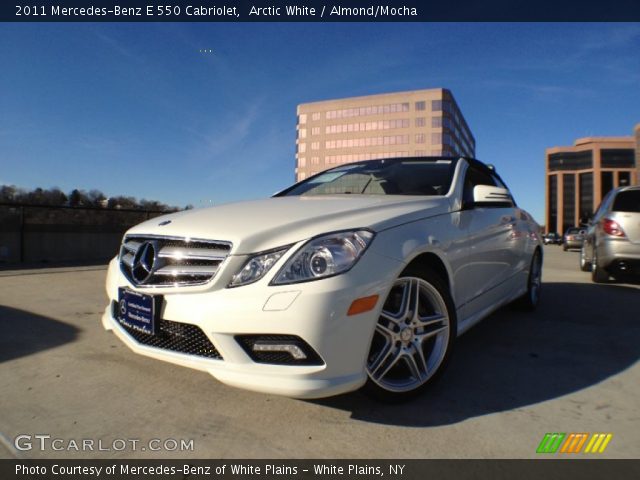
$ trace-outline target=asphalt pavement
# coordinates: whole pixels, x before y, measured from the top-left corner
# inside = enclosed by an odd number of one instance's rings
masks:
[[[545,248],[542,301],[536,313],[523,313],[506,306],[458,339],[455,353],[444,377],[423,396],[409,403],[392,406],[379,404],[357,392],[323,400],[305,401],[253,393],[224,386],[207,374],[136,355],[100,325],[100,316],[107,302],[104,286],[106,267],[0,271],[0,458],[535,458],[535,451],[546,432],[613,433],[611,440],[601,458],[638,458],[640,439],[640,286],[636,284],[592,284],[589,275],[578,270],[578,254],[550,245]]]

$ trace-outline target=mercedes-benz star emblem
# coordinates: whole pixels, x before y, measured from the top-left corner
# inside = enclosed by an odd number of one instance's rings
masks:
[[[140,284],[142,284],[154,273],[154,266],[156,259],[156,248],[153,242],[144,242],[137,251],[134,258],[131,273],[134,280]]]

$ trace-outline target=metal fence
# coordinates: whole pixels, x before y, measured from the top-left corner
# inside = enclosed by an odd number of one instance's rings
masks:
[[[43,206],[0,204],[0,264],[62,263],[71,262],[103,262],[116,255],[123,234],[128,228],[145,220],[161,215],[167,212],[83,207]]]

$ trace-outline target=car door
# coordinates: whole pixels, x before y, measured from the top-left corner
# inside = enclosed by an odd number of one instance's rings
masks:
[[[462,268],[462,275],[457,275],[465,297],[463,316],[470,317],[489,308],[500,302],[509,295],[514,286],[508,282],[514,274],[516,264],[521,256],[518,252],[520,247],[517,227],[518,223],[517,212],[513,202],[477,204],[473,203],[473,189],[479,185],[484,185],[505,187],[492,173],[491,170],[470,164],[465,174],[461,217],[466,229],[465,249],[467,253],[465,264]]]

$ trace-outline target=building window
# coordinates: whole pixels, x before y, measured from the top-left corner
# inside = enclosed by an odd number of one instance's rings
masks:
[[[576,226],[575,209],[575,174],[562,174],[563,190],[563,232],[567,230],[568,228]]]
[[[298,123],[301,124],[306,124],[307,120],[307,115],[305,114],[300,114],[298,117]]]
[[[589,172],[590,173],[583,173],[579,174],[579,207],[580,223],[586,225],[593,215],[593,205],[594,201],[593,188],[593,173]]]
[[[426,156],[427,154],[426,150],[415,150],[415,156]]]
[[[548,193],[549,195],[548,202],[549,214],[548,216],[549,220],[549,224],[547,225],[547,229],[549,233],[553,233],[558,231],[557,224],[557,175],[552,175],[548,177],[549,185]]]
[[[329,125],[325,127],[325,134],[347,133],[363,131],[388,130],[391,129],[408,128],[410,125],[410,119],[392,119],[390,120],[383,120],[368,122]]]
[[[301,167],[305,167],[306,165],[306,158],[304,157],[299,157],[298,162],[298,166]]]
[[[298,153],[305,153],[306,151],[306,145],[305,143],[301,143],[299,144],[298,145]]]
[[[329,140],[325,142],[325,148],[328,149],[364,147],[387,145],[408,144],[410,136],[408,135],[393,135],[389,136],[370,137],[358,138],[349,138],[333,140]]]
[[[306,136],[307,130],[304,128],[302,128],[298,130],[298,137],[301,138],[306,138],[307,134]]]
[[[635,163],[634,154],[634,149],[601,149],[601,168],[633,168]]]
[[[581,152],[562,152],[549,155],[548,166],[549,171],[576,170],[581,170],[593,168],[593,155],[591,150],[587,151]]]
[[[314,112],[312,115],[312,120],[315,121],[319,121],[321,117],[321,116],[320,112]]]
[[[424,111],[426,108],[426,102],[424,101],[417,101],[419,102],[415,102],[415,110],[418,111]]]
[[[320,146],[319,142],[312,142],[311,145],[311,150],[319,150]]]
[[[416,134],[415,137],[415,143],[421,143],[419,144],[425,143],[425,134]]]
[[[631,177],[630,176],[630,172],[628,171],[621,171],[619,172],[618,173],[618,186],[620,187],[625,186],[629,186],[630,184]]]
[[[317,165],[321,162],[319,162],[319,158],[318,156],[315,156],[311,157],[311,165]]]
[[[312,135],[316,135],[320,134],[320,127],[313,127],[311,133]]]
[[[408,112],[409,110],[409,103],[400,103],[396,104],[391,104],[370,106],[329,111],[325,112],[325,119],[333,119],[348,118],[357,116],[374,115],[389,113]]]
[[[415,127],[423,127],[426,125],[426,121],[425,117],[419,117],[415,119]]]
[[[604,198],[607,193],[614,188],[613,177],[613,172],[609,171],[602,171],[601,174],[601,198]]]
[[[432,133],[431,136],[431,144],[434,145],[442,144],[442,134],[440,133]]]
[[[442,100],[432,100],[432,111],[442,111]]]

